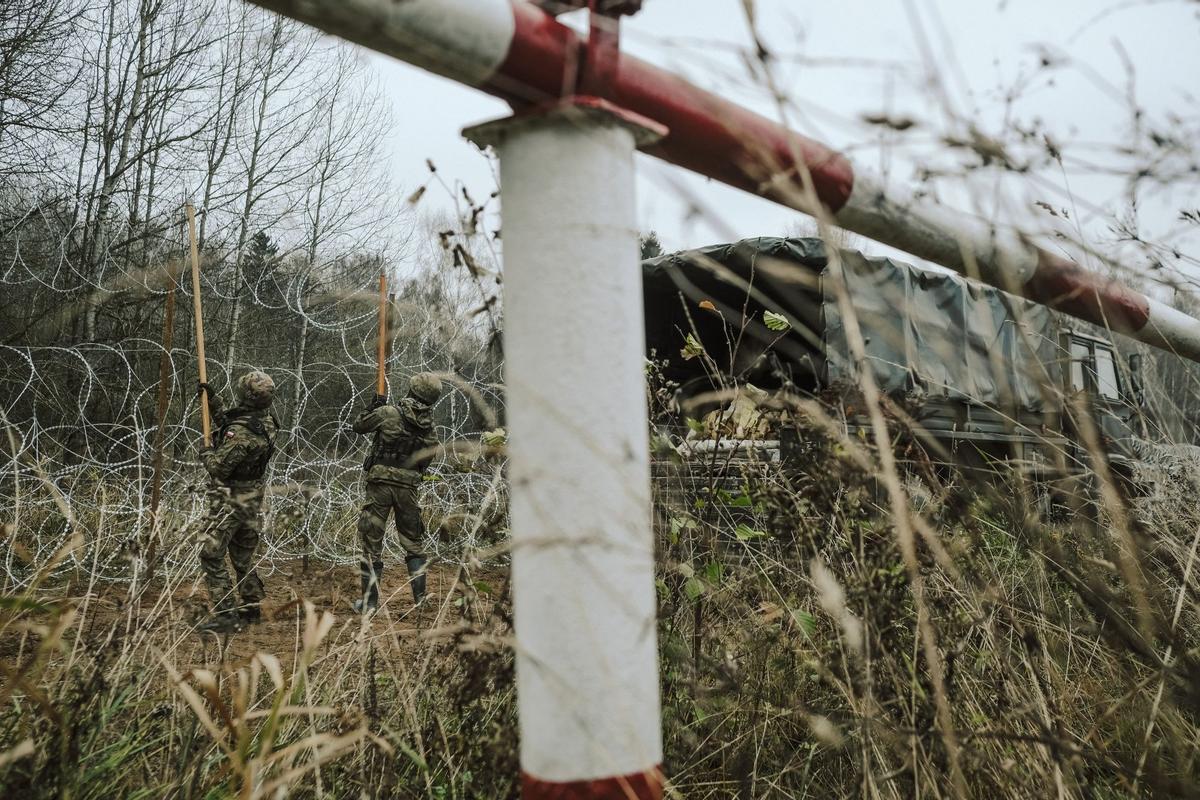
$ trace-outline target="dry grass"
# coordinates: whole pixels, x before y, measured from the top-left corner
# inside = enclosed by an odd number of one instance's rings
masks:
[[[476,774],[486,774],[492,782],[484,794],[509,792],[515,771],[510,653],[501,644],[507,625],[493,596],[506,591],[504,572],[441,565],[429,575],[434,606],[413,611],[402,569],[384,580],[384,612],[366,624],[345,611],[358,579],[353,568],[310,564],[307,573],[299,561],[281,566],[268,583],[268,621],[226,638],[195,633],[194,624],[202,609],[193,576],[180,571],[131,593],[131,584],[96,584],[79,577],[5,599],[0,631],[3,756],[0,777],[4,797],[154,797],[405,796],[438,797],[476,796]]]
[[[659,597],[666,767],[674,797],[939,797],[956,795],[944,726],[950,722],[964,796],[1081,797],[1196,797],[1200,671],[1197,667],[1196,511],[1182,506],[1150,531],[1134,526],[1135,552],[1123,552],[1106,514],[1048,526],[1028,511],[1019,486],[933,485],[905,475],[924,604],[942,675],[949,720],[940,717],[916,602],[873,447],[829,435],[829,421],[796,415],[810,448],[802,461],[782,465],[710,453],[708,463],[659,466]],[[272,621],[223,641],[191,630],[198,609],[194,574],[182,566],[144,586],[90,581],[84,569],[47,571],[27,590],[5,596],[0,623],[3,712],[0,716],[0,785],[13,797],[503,797],[516,795],[517,743],[506,568],[442,564],[431,578],[438,606],[412,614],[403,580],[393,568],[385,584],[386,613],[366,625],[342,612],[355,581],[351,567],[278,563],[269,582]],[[1134,559],[1141,599],[1124,578],[1121,560]]]
[[[670,537],[660,587],[669,773],[680,794],[687,797],[968,796],[1057,797],[1197,796],[1198,684],[1194,562],[1198,521],[1193,509],[1176,507],[1174,523],[1151,531],[1135,527],[1136,554],[1122,553],[1111,522],[1091,523],[1082,513],[1069,523],[1044,525],[1011,482],[991,487],[929,486],[907,476],[924,514],[912,516],[924,601],[950,714],[941,719],[928,656],[920,640],[920,611],[873,452],[859,442],[830,439],[808,427],[809,458],[788,468],[732,459],[722,467],[725,483],[698,511],[696,502],[676,503],[668,527],[687,534]],[[1138,600],[1116,564],[1132,556],[1146,596]],[[956,743],[961,783],[956,787],[947,741]],[[1140,629],[1138,606],[1150,610]]]

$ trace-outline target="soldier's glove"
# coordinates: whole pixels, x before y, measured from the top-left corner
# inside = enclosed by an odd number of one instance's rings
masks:
[[[388,396],[376,394],[373,399],[368,409],[372,411],[386,405]]]
[[[198,382],[196,396],[199,397],[205,394],[211,399],[214,395],[211,385],[205,382]]]

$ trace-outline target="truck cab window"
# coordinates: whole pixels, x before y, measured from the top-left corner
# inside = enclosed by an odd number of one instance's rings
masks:
[[[1087,365],[1086,372],[1090,374],[1093,370],[1091,362],[1091,349],[1086,342],[1072,340],[1070,345],[1071,365],[1071,386],[1074,391],[1084,391],[1089,387],[1085,375],[1085,364]]]
[[[1103,397],[1109,399],[1120,400],[1119,386],[1113,352],[1105,347],[1097,347],[1095,353],[1095,361],[1098,393]]]

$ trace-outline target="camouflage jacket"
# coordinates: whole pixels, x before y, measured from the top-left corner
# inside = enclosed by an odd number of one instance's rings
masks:
[[[201,451],[200,460],[213,480],[228,486],[246,486],[261,485],[267,462],[273,452],[278,424],[268,409],[248,409],[237,405],[226,412],[221,401],[210,401],[214,424],[214,446]]]
[[[395,405],[386,405],[362,411],[353,422],[352,427],[356,433],[364,435],[374,434],[374,439],[364,467],[367,473],[367,480],[401,484],[415,483],[435,455],[437,440],[433,432],[433,421],[430,407],[408,396]]]

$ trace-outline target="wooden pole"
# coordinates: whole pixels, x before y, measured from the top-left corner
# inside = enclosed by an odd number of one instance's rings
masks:
[[[205,447],[211,446],[211,425],[207,391],[204,387],[207,383],[206,363],[201,294],[199,275],[199,259],[194,209],[191,203],[186,203],[190,250],[193,298],[193,306],[196,336],[199,381],[202,386],[200,394],[200,403],[203,443]]]
[[[387,315],[388,311],[387,294],[387,279],[385,273],[381,273],[379,279],[379,310],[376,395],[385,396],[387,392],[386,373],[387,339]]]
[[[387,319],[390,321],[395,314],[396,308],[396,294],[393,292],[389,292],[387,298]],[[389,326],[385,342],[385,352],[384,350],[385,361],[390,355],[395,334],[394,329]]]

